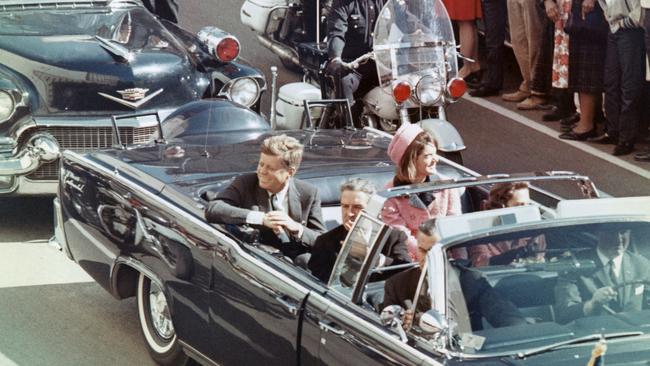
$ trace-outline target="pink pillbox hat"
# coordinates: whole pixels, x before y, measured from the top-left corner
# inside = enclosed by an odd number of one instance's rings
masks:
[[[393,137],[388,147],[387,153],[391,160],[398,166],[407,148],[420,133],[425,131],[417,124],[405,123],[407,124],[402,124]]]

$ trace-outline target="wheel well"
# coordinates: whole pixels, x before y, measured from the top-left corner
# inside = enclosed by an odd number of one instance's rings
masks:
[[[119,264],[116,269],[115,273],[113,280],[113,287],[116,297],[122,299],[130,297],[135,296],[140,272],[132,267],[124,264]]]

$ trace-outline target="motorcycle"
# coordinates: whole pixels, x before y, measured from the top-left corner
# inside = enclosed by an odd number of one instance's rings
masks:
[[[293,71],[304,71],[304,63],[299,54],[299,49],[302,45],[311,43],[315,44],[323,40],[325,34],[320,30],[324,28],[325,20],[330,8],[332,0],[246,0],[243,4],[240,11],[240,19],[243,24],[249,26],[257,35],[259,42],[277,55],[284,67]]]
[[[416,121],[436,139],[439,151],[452,160],[462,162],[461,151],[466,148],[460,134],[446,118],[445,107],[459,99],[466,91],[465,81],[458,77],[458,54],[451,21],[441,0],[389,0],[382,9],[375,25],[373,51],[343,65],[352,71],[371,58],[375,61],[380,85],[369,92],[362,99],[364,109],[361,119],[364,126],[379,128],[391,133],[401,124]],[[321,127],[351,127],[351,123],[342,121],[349,119],[349,113],[325,113],[330,109],[323,109],[332,95],[327,92],[329,83],[324,71],[325,67],[320,65],[318,88],[312,80],[283,85],[278,91],[275,84],[275,75],[272,79],[272,124],[281,129],[303,128],[317,124]],[[346,100],[332,100],[332,104],[346,104]],[[313,112],[312,105],[320,108]]]

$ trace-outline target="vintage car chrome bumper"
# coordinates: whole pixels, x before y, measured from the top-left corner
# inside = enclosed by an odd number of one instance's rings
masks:
[[[4,176],[13,175],[26,175],[34,171],[43,163],[51,162],[57,159],[60,153],[59,145],[56,139],[51,135],[44,133],[37,133],[32,136],[24,149],[18,153],[15,157],[8,159],[0,160],[0,175]]]

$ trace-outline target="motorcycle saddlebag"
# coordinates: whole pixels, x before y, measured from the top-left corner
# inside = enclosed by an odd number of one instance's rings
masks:
[[[298,52],[299,58],[301,65],[306,68],[317,72],[320,70],[320,66],[326,61],[328,60],[327,47],[327,43],[323,42],[318,44],[314,42],[306,42],[298,44]]]

